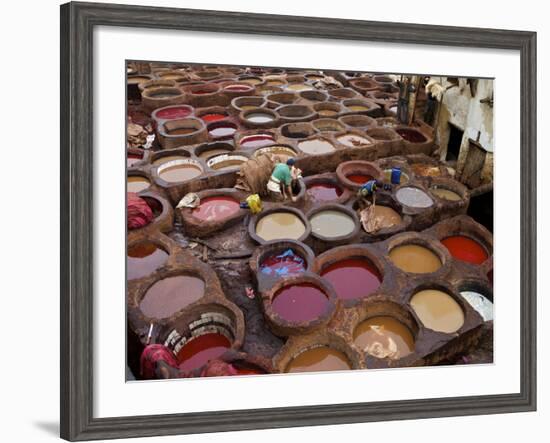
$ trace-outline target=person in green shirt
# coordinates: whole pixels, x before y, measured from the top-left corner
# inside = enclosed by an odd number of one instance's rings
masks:
[[[270,178],[267,184],[268,193],[277,200],[286,200],[288,194],[292,201],[296,201],[296,199],[293,195],[291,186],[292,184],[292,176],[291,169],[296,161],[292,158],[289,158],[286,163],[279,163],[275,165]]]

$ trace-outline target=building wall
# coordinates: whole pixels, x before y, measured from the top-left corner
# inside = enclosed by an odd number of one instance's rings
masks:
[[[449,123],[464,131],[456,168],[458,177],[462,172],[469,148],[469,139],[476,140],[488,153],[482,172],[482,179],[484,183],[491,182],[493,174],[493,109],[489,104],[479,102],[484,99],[493,97],[493,80],[483,79],[478,79],[474,96],[466,79],[458,78],[458,86],[453,86],[452,82],[446,77],[441,77],[440,82],[446,89],[442,100],[436,134],[437,139],[441,147],[439,154],[442,161],[446,158],[450,132]]]

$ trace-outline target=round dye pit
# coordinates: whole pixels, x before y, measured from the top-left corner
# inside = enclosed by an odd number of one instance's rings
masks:
[[[461,196],[455,192],[452,191],[444,188],[439,187],[435,188],[435,187],[430,189],[431,193],[441,199],[449,201],[459,201],[461,200]]]
[[[258,124],[271,122],[275,120],[275,118],[272,114],[265,112],[254,112],[246,114],[245,119],[246,120],[252,123]]]
[[[412,208],[419,208],[419,209],[431,207],[433,205],[433,201],[429,195],[421,189],[413,187],[404,187],[399,189],[396,193],[396,197],[398,201],[404,205],[408,206]]]
[[[378,358],[386,358],[394,360],[399,359],[408,355],[414,351],[415,345],[414,336],[407,326],[390,316],[377,316],[368,319],[360,323],[354,331],[354,343],[361,349],[368,354]]]
[[[146,178],[141,176],[128,176],[127,179],[127,192],[138,193],[146,189],[151,185],[150,181]]]
[[[179,119],[188,117],[192,113],[193,109],[188,106],[183,105],[181,106],[175,106],[163,108],[158,110],[154,112],[154,116],[159,119],[168,120]]]
[[[306,84],[297,83],[293,83],[288,85],[287,85],[286,89],[294,91],[302,91],[314,89],[313,86]]]
[[[224,87],[224,91],[233,92],[249,92],[253,90],[252,86],[248,84],[231,84]]]
[[[427,141],[426,137],[421,133],[418,131],[413,129],[399,128],[394,130],[403,138],[403,139],[412,143],[422,143]]]
[[[211,360],[219,358],[224,353],[231,347],[231,343],[227,337],[219,333],[206,333],[190,339],[179,351],[176,358],[179,364],[179,369],[187,372],[202,367]]]
[[[298,253],[291,248],[290,248],[282,252],[267,256],[260,264],[259,268],[261,273],[267,276],[280,278],[297,275],[304,273],[306,269],[306,262]]]
[[[303,152],[307,154],[314,155],[324,154],[336,151],[335,150],[334,146],[329,142],[325,140],[319,139],[313,139],[311,140],[307,140],[303,141],[298,144],[298,148]]]
[[[224,119],[227,118],[227,114],[219,113],[210,113],[200,116],[200,119],[207,123],[209,123],[219,121]]]
[[[373,209],[374,225],[382,229],[385,228],[389,228],[400,224],[403,220],[399,213],[390,207],[380,205],[376,204]]]
[[[338,137],[337,141],[341,144],[348,147],[365,147],[371,145],[371,141],[364,137],[354,134],[345,134]]]
[[[274,137],[269,134],[254,134],[256,135],[251,135],[241,138],[240,142],[240,146],[244,149],[249,149],[262,147],[270,145],[274,143]]]
[[[211,149],[205,150],[201,152],[198,156],[199,158],[204,159],[212,157],[217,155],[230,153],[231,151],[230,149],[220,148],[213,148]]]
[[[346,178],[352,182],[361,185],[367,183],[368,181],[375,180],[373,179],[375,178],[370,175],[366,174],[348,174],[350,175],[346,175]]]
[[[291,148],[287,146],[283,145],[277,145],[273,146],[270,146],[258,149],[253,153],[254,157],[257,157],[262,154],[277,155],[281,161],[286,162],[288,158],[296,156],[296,152]]]
[[[322,211],[315,213],[310,219],[312,229],[312,233],[328,239],[350,235],[355,230],[356,224],[352,217],[342,211],[332,210],[322,210]]]
[[[217,171],[224,171],[237,169],[244,163],[249,159],[243,156],[223,154],[210,158],[206,164],[211,168]]]
[[[164,163],[158,168],[158,173],[159,177],[167,182],[173,183],[186,181],[197,177],[202,174],[202,170],[197,166],[191,163],[182,163],[177,161],[172,162]]]
[[[313,321],[326,313],[329,307],[329,303],[327,295],[319,288],[311,284],[303,283],[284,287],[277,291],[271,303],[273,311],[282,319],[286,321],[296,323]]]
[[[148,77],[134,76],[129,76],[127,79],[127,84],[130,85],[136,85],[152,80]]]
[[[205,287],[204,281],[197,277],[186,275],[179,275],[160,280],[155,283],[148,289],[139,306],[144,315],[148,317],[160,319],[169,317],[198,300],[204,295]]]
[[[306,231],[306,227],[300,218],[296,215],[290,212],[273,212],[261,218],[256,225],[256,234],[265,241],[280,239],[291,239],[298,240]]]
[[[325,371],[342,370],[348,370],[352,368],[349,360],[346,355],[342,352],[327,346],[319,346],[317,347],[311,348],[295,356],[288,364],[284,371],[288,373],[311,372]]]
[[[472,308],[480,314],[484,321],[488,321],[493,320],[493,303],[486,297],[482,294],[472,291],[463,291],[459,294],[467,301]]]
[[[436,177],[441,176],[441,171],[439,167],[434,165],[419,163],[415,163],[411,165],[411,168],[416,175],[430,177]]]
[[[231,139],[237,130],[237,126],[235,124],[227,122],[228,123],[220,122],[214,122],[213,124],[209,125],[208,129],[208,133],[212,138],[221,139]]]
[[[156,244],[151,242],[144,242],[128,248],[127,255],[127,276],[128,280],[136,279],[147,276],[162,266],[168,260],[169,254]]]
[[[370,260],[363,258],[350,258],[335,263],[328,266],[322,270],[321,275],[323,278],[329,281],[335,290],[338,298],[346,300],[362,298],[367,296],[377,290],[381,283],[382,277],[377,269]]]
[[[441,268],[442,263],[439,257],[432,251],[426,247],[414,244],[407,244],[394,247],[389,254],[389,258],[397,267],[406,272],[413,273],[431,273],[436,271]]]
[[[325,183],[318,183],[316,184],[308,185],[306,193],[313,199],[317,201],[323,202],[336,200],[341,196],[343,192],[341,188],[335,184]]]
[[[159,166],[166,163],[173,161],[184,160],[188,158],[181,155],[168,155],[170,156],[165,156],[155,159],[152,163],[153,166]]]
[[[350,105],[346,106],[350,111],[357,112],[364,112],[369,110],[370,108],[364,105]]]
[[[159,99],[169,98],[178,96],[182,95],[181,91],[176,88],[162,88],[158,88],[150,89],[145,91],[146,95],[150,98]]]
[[[415,293],[410,302],[411,306],[422,323],[428,328],[437,331],[447,333],[453,333],[460,329],[464,323],[464,312],[458,303],[448,293],[438,290],[432,289],[428,289]]]
[[[482,264],[488,257],[488,253],[482,245],[469,237],[461,235],[456,235],[445,238],[441,242],[449,251],[452,256],[457,259],[466,262],[478,265]]]
[[[132,153],[128,153],[127,156],[127,167],[129,168],[141,161],[143,160],[143,154]]]
[[[240,209],[240,205],[238,201],[231,197],[223,196],[218,196],[214,197],[209,197],[202,199],[199,206],[193,210],[193,216],[201,220],[210,222],[223,220],[228,218],[237,213]]]

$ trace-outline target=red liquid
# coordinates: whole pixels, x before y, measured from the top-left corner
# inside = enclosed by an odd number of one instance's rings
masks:
[[[127,276],[128,280],[140,278],[150,274],[162,266],[167,261],[169,254],[155,244],[150,242],[144,242],[128,249],[127,254]]]
[[[162,119],[170,120],[175,119],[184,118],[190,115],[192,111],[191,107],[184,106],[179,107],[173,107],[162,110],[156,113],[156,117]]]
[[[143,157],[138,155],[130,154],[127,157],[127,167],[131,167],[132,166],[143,159]]]
[[[316,184],[308,187],[307,192],[312,198],[318,201],[329,201],[334,200],[341,196],[343,192],[338,186],[331,184]]]
[[[493,270],[490,270],[487,275],[488,278],[491,284],[492,287],[493,285]]]
[[[217,91],[204,89],[201,89],[190,92],[194,95],[198,95],[211,94]]]
[[[457,259],[463,261],[474,264],[482,264],[488,257],[488,255],[484,248],[477,242],[469,238],[469,237],[457,235],[458,236],[451,236],[444,239],[441,242],[449,251],[452,256]]]
[[[329,266],[322,271],[321,276],[330,282],[334,288],[339,298],[345,300],[361,298],[369,295],[379,288],[382,278],[379,272],[369,260],[365,259],[357,259],[353,258],[340,261]]]
[[[347,179],[355,183],[360,184],[364,184],[369,181],[374,179],[375,178],[371,176],[366,174],[351,174],[346,176]]]
[[[200,117],[202,120],[209,123],[210,122],[219,121],[224,119],[228,116],[226,115],[217,113],[213,113],[211,114],[206,114]]]
[[[317,287],[310,284],[296,284],[298,285],[286,286],[277,292],[272,302],[272,308],[282,319],[292,322],[304,322],[313,320],[325,313],[328,307],[328,297]]]
[[[230,341],[223,335],[218,333],[208,333],[199,336],[191,340],[181,348],[177,355],[177,359],[179,363],[179,369],[187,372],[201,367],[213,359],[219,358],[231,345]]]
[[[274,140],[272,136],[268,135],[255,135],[253,136],[243,137],[240,142],[241,146],[244,148],[254,148],[267,146],[273,144]]]
[[[261,368],[255,366],[247,363],[243,363],[235,362],[236,363],[232,363],[232,365],[235,369],[237,371],[237,375],[253,375],[266,374],[266,371]]]
[[[274,277],[284,277],[301,274],[301,273],[305,272],[305,263],[302,257],[296,254],[294,250],[290,250],[293,254],[275,254],[264,259],[260,265],[260,270],[262,274]]]
[[[240,207],[239,202],[230,197],[220,196],[216,197],[209,197],[201,200],[199,207],[193,210],[193,216],[201,220],[210,221],[222,220],[227,218],[239,211]]]
[[[409,129],[396,129],[396,132],[404,139],[410,142],[415,143],[421,143],[426,141],[426,139],[423,134],[415,130]]]

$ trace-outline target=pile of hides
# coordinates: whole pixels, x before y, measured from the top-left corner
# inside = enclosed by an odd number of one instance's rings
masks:
[[[253,194],[257,194],[264,197],[267,193],[267,184],[277,160],[279,160],[276,156],[267,154],[262,154],[257,157],[253,158],[242,164],[238,173],[235,188],[240,189]]]
[[[155,218],[152,210],[145,200],[134,193],[127,193],[127,225],[128,229],[135,229],[143,227],[149,224]]]
[[[137,148],[146,145],[147,141],[148,133],[145,128],[139,125],[129,121],[127,125],[127,148]]]
[[[381,227],[381,222],[375,215],[374,209],[376,205],[372,204],[365,208],[360,211],[360,221],[365,231],[370,234],[376,233]]]

